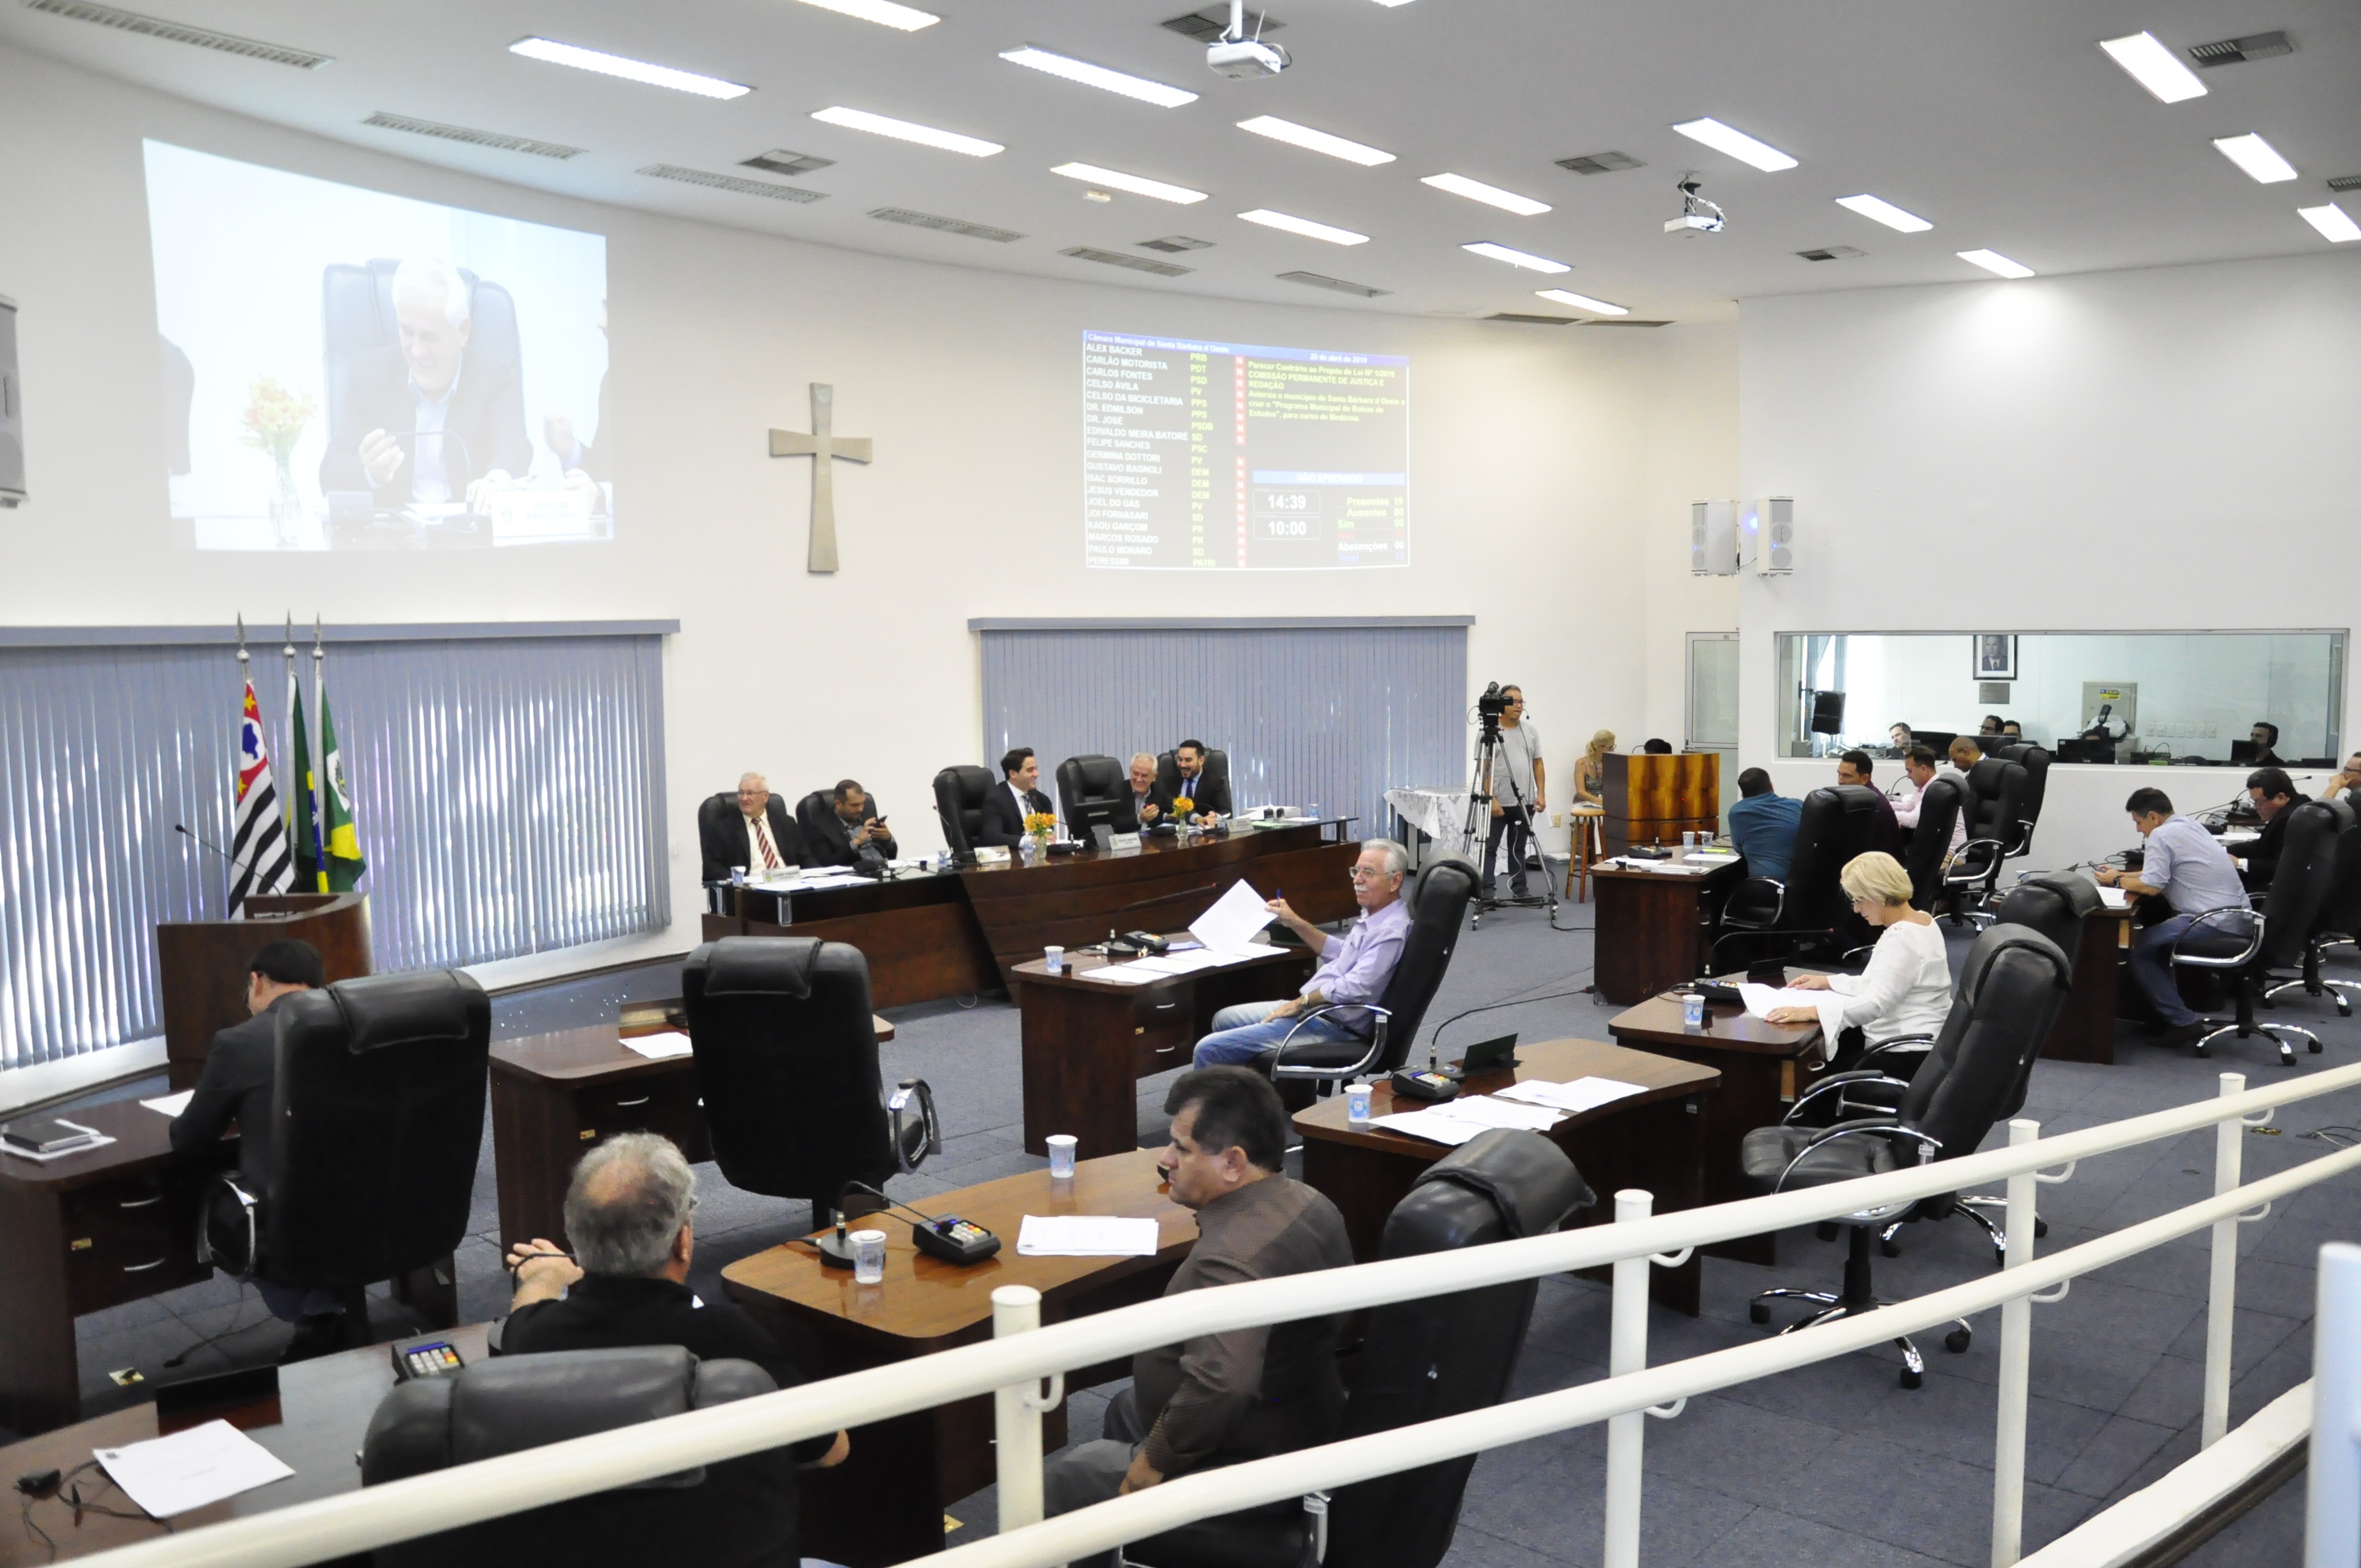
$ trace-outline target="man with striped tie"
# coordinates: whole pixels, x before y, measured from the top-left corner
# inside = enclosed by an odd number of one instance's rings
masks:
[[[764,775],[750,772],[741,776],[736,792],[736,810],[700,813],[702,880],[708,883],[729,881],[733,867],[744,866],[751,877],[802,865],[803,848],[799,832],[781,799],[770,794]]]

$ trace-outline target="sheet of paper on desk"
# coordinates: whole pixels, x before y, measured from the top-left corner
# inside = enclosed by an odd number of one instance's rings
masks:
[[[1140,959],[1129,967],[1150,974],[1171,977],[1220,967],[1246,956],[1216,951],[1209,948],[1198,948]]]
[[[1464,1096],[1440,1104],[1433,1108],[1457,1119],[1474,1122],[1487,1127],[1500,1127],[1520,1130],[1544,1131],[1565,1118],[1566,1113],[1554,1107],[1513,1102],[1489,1096]]]
[[[193,1097],[194,1089],[172,1094],[141,1101],[141,1104],[168,1117],[177,1117],[184,1112]]]
[[[93,1454],[121,1490],[151,1517],[163,1519],[295,1475],[293,1469],[225,1420],[214,1420],[166,1437],[121,1446],[93,1450]]]
[[[2233,846],[2256,841],[2261,837],[2260,831],[2256,829],[2226,829],[2219,838],[2219,842],[2225,846]]]
[[[1027,1214],[1022,1220],[1016,1251],[1022,1256],[1154,1256],[1159,1250],[1159,1223],[1151,1218],[1075,1215],[1048,1216]]]
[[[2129,901],[2129,893],[2121,887],[2101,886],[2099,890],[2104,907],[2118,909],[2127,907]]]
[[[1260,894],[1245,880],[1234,883],[1215,904],[1189,927],[1190,933],[1206,948],[1224,951],[1245,948],[1273,918]]]
[[[1571,1113],[1586,1112],[1631,1095],[1644,1092],[1644,1087],[1594,1075],[1565,1082],[1527,1080],[1498,1092],[1497,1098],[1530,1102]]]
[[[1772,1011],[1787,1007],[1816,1008],[1829,993],[1787,987],[1776,987],[1752,982],[1741,982],[1737,988],[1750,1015],[1766,1019]]]
[[[621,1043],[631,1050],[651,1059],[665,1059],[692,1055],[692,1041],[686,1034],[676,1030],[668,1030],[624,1039]]]
[[[1092,970],[1076,970],[1072,971],[1077,978],[1111,984],[1142,985],[1170,977],[1158,971],[1143,970],[1140,963],[1107,964]]]
[[[1467,1142],[1492,1128],[1483,1122],[1452,1118],[1442,1113],[1442,1106],[1414,1112],[1391,1113],[1372,1118],[1368,1124],[1408,1135],[1455,1146]]]

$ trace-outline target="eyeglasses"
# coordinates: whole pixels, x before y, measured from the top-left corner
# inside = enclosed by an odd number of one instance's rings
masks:
[[[1380,877],[1399,875],[1400,873],[1385,871],[1370,871],[1356,865],[1350,869],[1349,875],[1354,882],[1373,881]]]

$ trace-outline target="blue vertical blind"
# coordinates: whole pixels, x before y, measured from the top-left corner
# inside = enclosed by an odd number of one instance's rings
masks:
[[[572,636],[330,642],[325,676],[368,873],[375,965],[379,971],[482,962],[664,928],[670,921],[663,773],[662,641],[657,635]],[[176,822],[225,849],[232,832],[239,673],[231,649],[216,644],[0,649],[0,1069],[51,1062],[161,1032],[153,928],[159,921],[224,917],[227,879],[225,861],[174,831]],[[252,668],[283,804],[293,784],[280,643],[257,638]],[[319,735],[308,646],[297,657],[309,727]]]
[[[1234,802],[1241,810],[1259,805],[1321,806],[1327,816],[1357,815],[1362,837],[1384,832],[1386,789],[1458,783],[1466,777],[1466,628],[1463,625],[1368,625],[1180,629],[1167,627],[983,630],[984,727],[989,765],[1014,745],[1030,745],[1039,756],[1045,790],[1053,793],[1055,764],[1071,754],[1160,752],[1191,737],[1229,753]]]

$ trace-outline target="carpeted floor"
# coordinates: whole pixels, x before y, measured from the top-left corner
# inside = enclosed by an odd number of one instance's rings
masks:
[[[1642,1559],[1653,1568],[1682,1564],[1980,1565],[1987,1562],[1998,1335],[1993,1313],[1963,1355],[1928,1343],[1925,1387],[1901,1390],[1891,1349],[1854,1355],[1693,1400],[1676,1420],[1649,1422]],[[2196,1452],[2209,1253],[2202,1234],[2077,1281],[2066,1300],[2036,1310],[2025,1518],[2030,1550]],[[950,1135],[945,1154],[893,1189],[912,1201],[1038,1165],[1019,1146],[1018,1015],[1004,1001],[902,1009],[884,1061],[887,1078],[920,1073],[934,1084]],[[1604,1431],[1594,1427],[1485,1454],[1466,1493],[1452,1564],[1532,1568],[1598,1563],[1601,1554]],[[1590,907],[1567,905],[1554,932],[1539,911],[1500,911],[1464,938],[1430,1020],[1502,1001],[1520,1004],[1446,1027],[1446,1047],[1514,1029],[1526,1038],[1604,1037],[1611,1010],[1577,992],[1588,981]],[[2309,1375],[2313,1259],[2322,1242],[2361,1234],[2361,1197],[2349,1179],[2307,1191],[2242,1232],[2232,1420],[2235,1421]],[[189,1373],[270,1359],[286,1335],[253,1297],[221,1279],[79,1321],[85,1406],[93,1412],[144,1396],[111,1383],[109,1371],[135,1365],[154,1380],[179,1356]],[[2257,1044],[2221,1049],[2211,1061],[2156,1048],[2125,1025],[2114,1067],[2042,1063],[2025,1112],[2052,1135],[2213,1095],[2225,1069],[2263,1084],[2287,1072]],[[2070,1182],[2041,1190],[2050,1252],[2211,1194],[2212,1132],[2084,1162]],[[1803,1231],[1783,1235],[1775,1269],[1708,1259],[1702,1317],[1654,1313],[1649,1354],[1655,1363],[1755,1340],[1747,1298],[1772,1284],[1832,1287],[1844,1248]],[[1602,1285],[1545,1279],[1513,1392],[1526,1394],[1603,1376],[1609,1306]],[[726,1264],[809,1228],[804,1206],[740,1192],[702,1167],[696,1285],[710,1295]],[[653,969],[501,1000],[495,1026],[507,1036],[612,1016],[619,999],[677,994],[675,971]],[[1993,1266],[1982,1232],[1959,1220],[1905,1230],[1901,1257],[1876,1261],[1881,1294],[1904,1297],[1980,1276]],[[2213,1568],[2285,1562],[2301,1531],[2301,1477],[2189,1559]],[[471,1321],[498,1315],[505,1302],[488,1134],[468,1239],[459,1254],[462,1311]],[[2361,1121],[2361,1094],[2308,1102],[2246,1140],[2246,1170],[2264,1175],[2328,1151],[2308,1130]],[[2304,1072],[2361,1058],[2361,1021],[2339,1021],[2324,1003],[2300,1000],[2279,1014],[2316,1029],[2328,1047],[2291,1070]],[[1094,1435],[1109,1387],[1074,1393],[1070,1421],[1076,1441]],[[1141,1083],[1142,1141],[1161,1140],[1163,1079]],[[988,1491],[954,1508],[965,1539],[993,1528]]]

